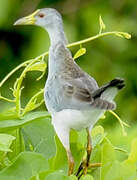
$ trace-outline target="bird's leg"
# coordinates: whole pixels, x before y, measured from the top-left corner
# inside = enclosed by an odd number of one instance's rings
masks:
[[[92,150],[92,144],[90,132],[88,128],[86,129],[87,131],[87,158],[86,165],[89,166],[89,163]]]
[[[88,167],[89,168],[100,167],[101,165],[101,163],[96,163],[90,164],[90,159],[92,151],[92,143],[91,138],[90,129],[87,128],[86,131],[87,129],[87,145],[86,152],[87,150],[87,155],[86,159],[84,159],[82,163],[80,165],[77,172],[76,173],[77,178],[79,175],[79,177],[83,174],[87,174]]]
[[[60,121],[55,119],[55,121],[52,120],[52,123],[57,134],[57,135],[65,149],[66,149],[68,160],[68,164],[69,168],[68,171],[68,175],[71,175],[73,173],[74,167],[74,160],[72,154],[70,150],[69,135],[70,129],[69,129],[62,125],[64,124],[58,122]]]
[[[88,128],[86,129],[87,131],[87,145],[86,152],[87,150],[87,155],[86,159],[84,159],[80,165],[76,174],[77,177],[83,169],[85,171],[82,173],[86,174],[87,172],[87,171],[89,164],[91,154],[92,150],[92,145],[90,132]]]
[[[87,170],[89,166],[90,158],[92,150],[92,144],[90,132],[88,128],[86,129],[87,131],[87,146],[86,150],[87,152],[87,156],[85,162],[84,169],[83,167],[84,171],[84,172],[82,173],[87,174]]]
[[[69,166],[68,173],[69,177],[72,173],[73,175],[74,167],[74,160],[72,155],[70,149],[65,151],[67,151],[68,162]]]

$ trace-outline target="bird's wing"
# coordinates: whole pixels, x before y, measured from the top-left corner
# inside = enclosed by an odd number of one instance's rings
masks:
[[[62,43],[58,43],[58,44],[54,51],[54,55],[56,59],[60,59],[60,72],[61,70],[60,77],[61,77],[58,82],[58,87],[60,84],[60,91],[56,97],[57,97],[57,103],[59,104],[58,109],[61,110],[66,108],[69,109],[85,109],[89,108],[108,109],[114,109],[115,105],[112,103],[108,101],[97,96],[93,97],[94,92],[98,90],[99,89],[97,84],[95,80],[86,73],[76,64],[72,58],[71,52]]]
[[[62,93],[63,92],[61,99],[63,96],[63,100],[62,102],[63,108],[76,109],[86,109],[95,108],[107,110],[109,109],[113,109],[115,108],[115,104],[99,97],[95,98],[93,97],[91,92],[86,83],[83,83],[83,79],[80,78],[76,79],[71,79],[64,83],[62,87],[63,87]]]

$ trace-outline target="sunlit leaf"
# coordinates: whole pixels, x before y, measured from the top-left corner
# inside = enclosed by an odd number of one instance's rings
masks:
[[[38,119],[45,118],[45,120],[50,117],[49,113],[45,111],[37,111],[39,112],[35,112],[29,113],[23,117],[21,118],[23,119],[18,119],[2,120],[0,122],[0,132],[4,132],[10,130],[16,129],[32,122],[33,121],[40,120]]]
[[[104,31],[106,27],[102,19],[101,14],[99,17],[100,30],[100,34],[101,33],[103,29]]]
[[[27,180],[38,173],[42,171],[47,170],[49,169],[48,162],[42,155],[37,153],[31,152],[23,152],[18,156],[16,160],[12,165],[0,172],[0,179],[3,180]]]
[[[86,52],[86,48],[80,48],[76,53],[73,58],[74,59],[76,59],[81,56],[85,54]]]
[[[40,174],[37,174],[28,180],[45,180],[46,176],[49,174],[53,173],[55,171],[49,170],[48,171],[44,171],[39,173]]]
[[[101,119],[105,119],[106,117],[106,115],[104,114],[99,118]]]
[[[128,161],[130,161],[134,163],[137,163],[137,138],[135,138],[132,142],[131,151],[128,158]]]
[[[16,119],[17,117],[16,113],[15,112],[15,108],[14,111],[8,111],[7,113],[7,111],[3,113],[0,113],[0,121],[3,120]]]
[[[130,39],[131,39],[131,34],[124,32],[116,32],[115,35],[123,38]]]
[[[108,143],[105,143],[103,146],[101,153],[101,161],[102,165],[101,172],[101,180],[107,180],[109,179],[105,179],[106,174],[108,173],[110,168],[111,168],[112,164],[115,160],[115,153],[114,149],[112,145]]]
[[[45,73],[45,71],[43,71],[41,75],[36,79],[38,81],[44,77]]]
[[[5,152],[11,152],[11,149],[9,149],[13,141],[14,139],[15,141],[15,137],[8,134],[0,134],[0,151]]]
[[[52,125],[50,119],[47,119],[43,117],[43,118],[37,120],[25,126],[24,125],[23,132],[23,136],[25,139],[25,144],[26,150],[31,150],[35,151],[36,152],[40,153],[45,156],[47,160],[48,159],[54,156],[56,151],[55,141],[54,139],[55,133]],[[31,149],[30,149],[30,145],[31,145]]]
[[[17,93],[17,88],[18,80],[20,79],[17,78],[14,84],[13,88],[14,89],[10,88],[13,92],[13,96],[16,97]]]
[[[47,64],[43,62],[38,62],[29,67],[28,71],[39,71],[44,72],[46,70],[47,66]]]
[[[56,172],[52,173],[46,176],[45,180],[76,180],[78,179],[74,176],[68,176],[64,174],[61,172]]]
[[[92,138],[92,144],[93,148],[97,145],[99,145],[101,143],[105,136],[104,129],[102,126],[95,126],[95,128],[93,128],[92,132],[91,130]]]
[[[24,110],[24,113],[31,111],[36,108],[36,103],[37,99],[36,99],[33,101],[29,102],[26,106]]]
[[[83,177],[82,176],[81,180],[94,180],[93,176],[89,175],[87,175]]]
[[[104,134],[104,128],[100,125],[98,126],[96,126],[93,128],[91,134],[92,132],[92,136],[96,136],[98,134]]]
[[[35,109],[38,107],[44,102],[43,95],[44,90],[43,89],[41,90],[33,96],[31,98],[25,107],[22,113],[22,115],[26,114],[26,113]],[[42,100],[38,97],[41,96],[42,94]]]
[[[55,136],[56,148],[56,154],[52,159],[52,161],[50,161],[50,166],[52,170],[60,170],[60,169],[67,173],[68,168],[68,164],[67,155],[65,149],[61,143],[57,136]]]

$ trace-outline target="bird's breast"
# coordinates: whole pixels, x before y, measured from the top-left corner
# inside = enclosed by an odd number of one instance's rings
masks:
[[[45,86],[44,93],[44,97],[46,106],[49,112],[52,114],[59,111],[60,109],[59,98],[60,100],[61,94],[61,85],[59,80],[57,76],[53,76],[53,77],[47,79]]]

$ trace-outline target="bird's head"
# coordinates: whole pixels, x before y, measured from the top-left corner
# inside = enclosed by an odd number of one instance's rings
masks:
[[[39,9],[34,12],[31,14],[25,17],[19,19],[13,24],[16,25],[36,25],[47,29],[51,27],[52,28],[59,24],[62,24],[62,18],[60,14],[61,13],[58,13],[55,9],[49,8],[42,8],[44,9]]]

